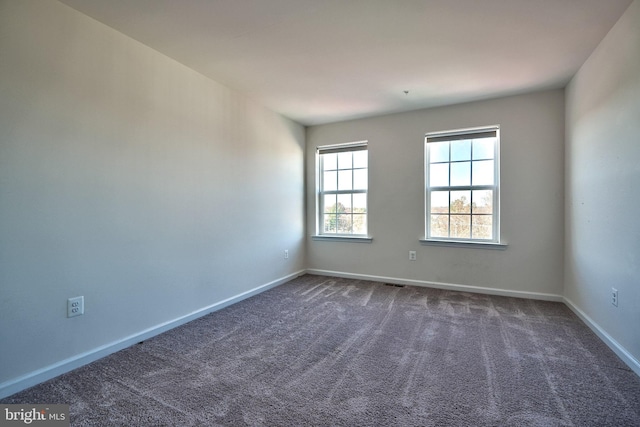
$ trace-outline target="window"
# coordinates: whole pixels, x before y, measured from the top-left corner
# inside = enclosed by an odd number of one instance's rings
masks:
[[[368,158],[367,141],[353,143],[318,147],[317,152],[318,178],[318,234],[324,236],[367,236],[367,199],[368,177]]]
[[[426,240],[437,240],[467,242],[500,243],[499,234],[499,126],[430,133],[425,136],[426,230]]]

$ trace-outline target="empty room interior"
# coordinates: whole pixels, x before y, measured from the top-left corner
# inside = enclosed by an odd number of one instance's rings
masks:
[[[218,1],[0,0],[0,400],[5,403],[27,403],[20,396],[70,400],[29,403],[65,403],[84,425],[92,424],[91,414],[74,400],[74,374],[95,381],[91,411],[116,425],[146,424],[138,415],[151,402],[179,414],[150,424],[185,425],[475,425],[556,425],[589,425],[588,409],[598,408],[593,425],[639,425],[640,413],[640,0],[397,0],[224,0]],[[211,370],[224,350],[226,378],[201,402],[211,413],[169,399],[198,401],[204,373],[173,395],[166,387],[180,383],[181,375],[158,381],[170,368],[156,366],[149,391],[136,388],[152,377],[131,367],[161,360],[160,348],[167,348],[190,372]],[[137,409],[124,409],[114,393],[117,386],[136,395]],[[542,377],[534,394],[527,389]]]

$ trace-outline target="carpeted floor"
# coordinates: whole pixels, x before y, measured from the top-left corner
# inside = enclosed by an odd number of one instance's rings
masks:
[[[244,426],[640,426],[640,379],[625,365],[563,304],[556,303],[306,275],[266,292],[5,399],[1,403],[70,403],[72,425],[123,426],[207,426],[211,425]]]

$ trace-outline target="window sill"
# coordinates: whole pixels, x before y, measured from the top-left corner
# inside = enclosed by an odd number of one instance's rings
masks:
[[[312,235],[311,238],[315,241],[341,241],[346,242],[367,243],[371,243],[373,239],[371,236],[354,236],[338,235],[334,236],[330,235]]]
[[[439,240],[435,239],[420,239],[421,244],[425,245],[442,246],[452,247],[471,248],[478,248],[498,250],[504,250],[509,246],[505,243],[482,242],[462,241]]]

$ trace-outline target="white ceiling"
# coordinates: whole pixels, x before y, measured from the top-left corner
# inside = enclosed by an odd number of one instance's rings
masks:
[[[67,5],[135,39],[305,125],[310,125],[520,93],[565,85],[627,8],[632,0],[61,0]]]

